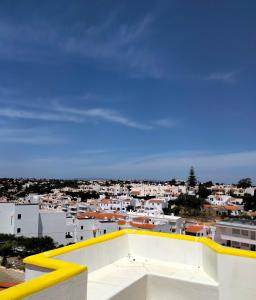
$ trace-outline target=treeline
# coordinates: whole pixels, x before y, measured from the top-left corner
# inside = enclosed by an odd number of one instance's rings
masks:
[[[164,213],[164,214],[169,215],[173,213],[174,215],[189,216],[193,216],[193,217],[202,215],[201,214],[203,205],[205,203],[205,199],[201,197],[193,195],[185,194],[180,194],[177,199],[168,201],[168,207],[163,209]]]
[[[89,199],[98,199],[100,194],[95,191],[89,191],[85,192],[81,191],[78,192],[66,191],[65,194],[71,196],[73,198],[81,198],[82,203],[83,202],[85,202]]]

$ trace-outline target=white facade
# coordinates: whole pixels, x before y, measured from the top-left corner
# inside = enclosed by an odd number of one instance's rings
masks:
[[[74,232],[74,225],[71,224],[73,223],[67,223],[71,219],[66,219],[66,215],[65,212],[50,210],[41,210],[39,214],[39,230],[38,235],[41,236],[50,236],[56,242],[60,245],[65,245],[71,242],[74,242],[73,236]],[[69,237],[71,236],[72,238]]]
[[[114,210],[125,211],[127,207],[127,206],[131,205],[131,201],[128,199],[104,199],[100,201],[99,204],[101,210],[110,211],[116,211]]]
[[[67,232],[74,232],[74,226],[66,221],[71,220],[67,218],[65,212],[58,211],[52,210],[39,210],[39,204],[24,204],[10,203],[6,203],[0,203],[0,233],[13,234],[17,236],[34,237],[50,236],[58,245],[65,245],[71,242],[74,242],[74,239],[70,240],[70,239],[65,238]]]
[[[37,204],[18,204],[6,202],[7,203],[0,203],[0,232],[8,234],[14,234],[18,236],[33,237],[38,236],[38,228],[39,208]]]
[[[157,232],[176,233],[181,234],[183,229],[183,220],[181,217],[170,215],[157,214],[145,213],[132,212],[128,212],[127,215],[131,220],[137,217],[143,217],[147,218],[147,223],[152,224],[156,225],[156,227],[152,230]]]
[[[224,245],[242,249],[256,251],[256,221],[250,220],[236,220],[232,219],[230,220],[225,220],[217,222],[216,224],[215,241],[219,243]]]
[[[76,242],[92,238],[97,236],[102,235],[119,230],[119,227],[117,223],[113,221],[102,220],[98,220],[93,218],[77,218],[75,221],[75,234],[74,232],[75,238],[75,242]]]
[[[156,210],[160,212],[162,212],[163,208],[167,207],[168,206],[167,202],[165,202],[161,200],[157,200],[151,199],[153,200],[148,200],[144,202],[144,206],[145,210]]]
[[[210,195],[209,197],[208,195],[207,202],[210,203],[212,205],[216,205],[221,206],[226,205],[229,201],[230,199],[231,201],[232,197],[228,195]]]

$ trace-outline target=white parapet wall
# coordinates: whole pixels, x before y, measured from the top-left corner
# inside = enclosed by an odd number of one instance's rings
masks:
[[[256,300],[256,287],[254,283],[256,276],[256,252],[223,247],[208,239],[181,235],[131,230],[122,230],[75,244],[29,257],[25,259],[26,267],[26,282],[0,293],[0,299],[72,299],[103,300],[107,299],[118,300],[149,300],[153,299],[198,300],[204,299],[213,300]]]

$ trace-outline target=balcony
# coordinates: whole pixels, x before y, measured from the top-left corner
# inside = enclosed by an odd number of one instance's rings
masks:
[[[224,240],[228,240],[237,242],[242,243],[244,243],[252,245],[256,245],[256,241],[249,238],[244,237],[240,235],[236,235],[232,234],[232,235],[225,234],[221,234],[221,239]]]
[[[189,236],[132,230],[122,230],[82,242],[26,258],[26,282],[0,293],[0,299],[53,299],[124,300],[128,299],[139,300],[173,299],[178,300],[235,300],[244,299],[249,300],[256,299],[256,288],[254,283],[256,272],[256,253],[242,250],[223,247],[206,238],[198,238]]]

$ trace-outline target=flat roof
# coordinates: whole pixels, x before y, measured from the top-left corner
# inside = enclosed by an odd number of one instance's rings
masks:
[[[256,220],[244,219],[225,219],[217,222],[216,221],[216,225],[234,226],[237,227],[245,227],[249,228],[256,229]]]

